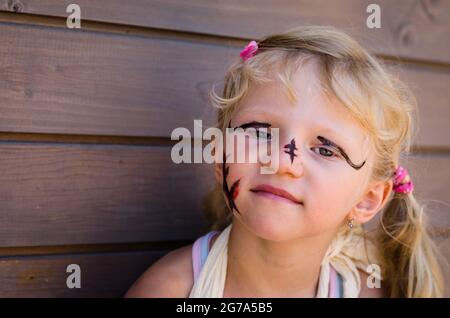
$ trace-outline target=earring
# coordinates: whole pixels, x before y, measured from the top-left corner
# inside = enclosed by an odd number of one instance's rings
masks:
[[[347,221],[347,226],[348,224],[349,229],[352,229],[354,225],[354,222],[355,218],[353,217]]]

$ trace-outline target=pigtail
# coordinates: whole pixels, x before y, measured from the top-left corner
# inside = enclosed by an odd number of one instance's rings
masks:
[[[381,217],[378,241],[382,247],[381,252],[383,277],[387,277],[385,285],[388,297],[442,297],[444,287],[442,274],[437,259],[437,249],[427,229],[427,224],[424,213],[424,207],[417,202],[412,193],[408,194],[394,193],[393,198],[387,204]]]

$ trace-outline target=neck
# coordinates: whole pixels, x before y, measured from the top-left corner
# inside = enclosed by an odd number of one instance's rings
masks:
[[[225,291],[229,290],[231,294],[241,297],[316,297],[322,259],[335,233],[325,233],[319,236],[301,238],[280,242],[268,241],[257,236],[246,228],[239,220],[234,219],[228,243],[228,256],[227,277]]]

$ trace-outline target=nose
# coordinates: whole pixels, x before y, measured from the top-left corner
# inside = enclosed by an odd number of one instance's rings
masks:
[[[295,138],[292,137],[287,139],[280,143],[279,160],[279,166],[277,174],[280,175],[289,175],[293,177],[298,178],[303,175],[303,169],[302,158],[300,152],[300,146],[296,142]]]

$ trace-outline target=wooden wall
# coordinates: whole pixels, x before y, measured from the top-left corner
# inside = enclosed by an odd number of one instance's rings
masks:
[[[406,166],[411,168],[418,197],[428,204],[436,239],[446,256],[450,260],[450,168],[450,2],[405,0],[395,1],[377,0],[382,10],[382,29],[366,29],[366,8],[371,1],[350,0],[340,1],[338,7],[335,1],[249,0],[243,1],[183,0],[95,0],[0,0],[0,297],[22,296],[56,297],[119,297],[152,262],[169,250],[189,243],[205,231],[201,201],[202,195],[212,184],[212,171],[209,165],[174,165],[170,159],[170,133],[176,127],[186,127],[193,131],[193,120],[203,118],[207,124],[213,123],[214,113],[207,103],[207,95],[212,83],[220,81],[226,69],[248,40],[299,25],[310,24],[334,25],[350,33],[379,56],[392,63],[392,67],[413,89],[419,101],[421,122],[413,153]],[[81,29],[67,29],[66,24],[66,6],[74,1],[81,6]],[[73,263],[80,265],[82,272],[82,289],[66,288],[66,266]]]

